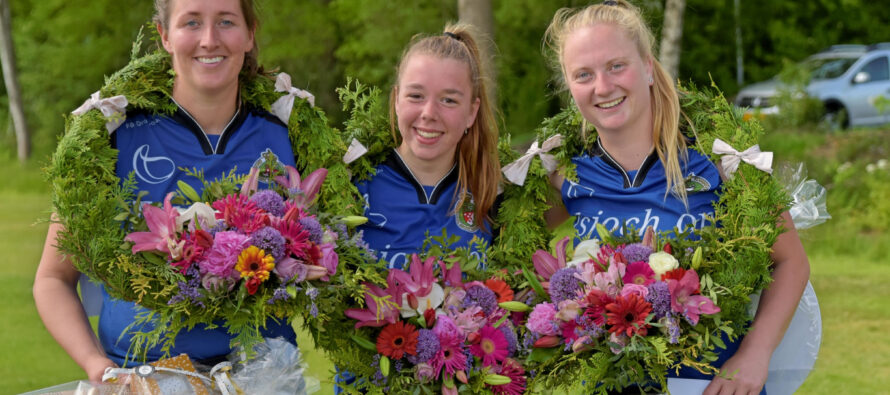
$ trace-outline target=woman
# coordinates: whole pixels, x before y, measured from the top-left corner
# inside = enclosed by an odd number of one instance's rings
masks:
[[[490,216],[498,194],[499,173],[496,146],[498,134],[488,96],[477,40],[463,25],[447,26],[443,34],[417,39],[405,50],[397,70],[396,82],[390,96],[390,124],[396,146],[384,162],[376,167],[376,173],[370,180],[357,183],[358,191],[365,198],[365,215],[370,221],[361,227],[366,241],[393,268],[401,268],[412,253],[419,252],[427,235],[440,235],[444,229],[451,236],[460,236],[457,246],[467,246],[475,236],[489,242],[492,238],[492,222]]]
[[[721,181],[717,168],[702,155],[687,147],[686,139],[679,130],[679,99],[672,80],[652,54],[653,39],[637,8],[622,0],[610,0],[576,12],[566,9],[559,11],[548,29],[547,37],[558,58],[561,73],[584,120],[596,128],[598,138],[594,149],[572,159],[577,168],[578,182],[572,182],[557,174],[552,179],[554,186],[559,189],[568,212],[562,212],[563,220],[570,213],[576,216],[575,228],[581,238],[589,236],[598,222],[615,231],[626,225],[641,231],[649,227],[659,232],[687,226],[701,227],[707,215],[713,213],[712,203],[717,199]],[[762,393],[772,352],[780,342],[807,282],[809,266],[805,253],[788,214],[784,212],[781,225],[788,228],[773,245],[773,284],[764,291],[757,313],[746,336],[736,344],[730,344],[713,365],[722,371],[715,377],[705,376],[689,368],[682,370],[680,377],[712,380],[704,394],[751,394]]]
[[[203,185],[180,169],[201,169],[210,177],[228,172],[233,169],[244,175],[257,160],[278,160],[283,165],[295,165],[286,126],[263,110],[250,107],[239,100],[240,83],[261,77],[256,61],[257,51],[254,36],[258,23],[253,0],[156,0],[155,22],[164,48],[169,54],[175,75],[171,98],[177,109],[171,117],[136,111],[127,114],[127,121],[111,134],[111,143],[118,151],[116,174],[122,181],[134,174],[137,191],[146,191],[143,201],[161,202],[167,193],[177,189],[177,181],[189,182],[198,192]],[[140,328],[127,328],[141,309],[133,303],[112,299],[106,292],[98,327],[99,337],[94,336],[75,289],[79,274],[55,246],[58,234],[63,230],[60,224],[54,222],[50,227],[33,289],[36,305],[44,324],[57,341],[94,382],[100,381],[106,368],[123,364],[135,358],[128,353],[131,341],[130,332]],[[186,353],[199,362],[214,363],[230,353],[229,343],[232,338],[222,326],[211,329],[198,325],[192,330],[178,333],[171,355]],[[270,336],[283,336],[294,343],[295,335],[290,325],[268,322],[264,333]],[[156,348],[148,351],[146,356],[149,361],[161,358],[164,354]]]

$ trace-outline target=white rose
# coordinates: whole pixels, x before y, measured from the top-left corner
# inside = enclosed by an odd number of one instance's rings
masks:
[[[679,267],[679,261],[671,255],[665,252],[660,251],[654,253],[649,256],[649,267],[655,272],[656,276],[660,276],[669,271]]]
[[[571,261],[567,262],[567,267],[574,267],[596,256],[600,249],[598,239],[590,239],[589,240],[585,240],[579,243],[575,248],[573,257]]]

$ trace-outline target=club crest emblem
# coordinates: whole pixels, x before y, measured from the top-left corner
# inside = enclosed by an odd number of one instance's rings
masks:
[[[253,163],[252,168],[261,169],[258,176],[258,181],[263,183],[270,184],[274,182],[274,177],[277,175],[285,175],[286,173],[285,166],[273,152],[268,147],[266,150],[260,154],[260,157]]]
[[[707,191],[711,189],[711,185],[709,181],[703,177],[690,173],[684,180],[683,184],[685,188],[687,194],[692,194]],[[675,193],[678,186],[674,186]]]
[[[468,193],[464,200],[463,204],[457,212],[455,218],[456,223],[460,229],[469,232],[476,232],[479,228],[476,222],[475,215],[475,204],[471,194]]]

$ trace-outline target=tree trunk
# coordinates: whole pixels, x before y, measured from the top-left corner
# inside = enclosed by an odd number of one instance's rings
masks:
[[[10,115],[13,121],[17,142],[17,152],[19,160],[23,162],[27,160],[30,154],[30,140],[23,108],[17,77],[13,42],[11,32],[11,14],[9,2],[5,0],[0,0],[0,36],[0,60],[10,108]]]
[[[659,58],[662,65],[674,80],[678,79],[679,64],[682,40],[683,24],[683,17],[686,0],[665,0],[664,22],[663,27]]]
[[[494,60],[494,23],[491,0],[458,0],[458,15],[460,22],[473,25],[482,36],[478,38],[478,44],[483,58],[484,68],[489,72],[488,90],[488,94],[492,103],[497,103],[496,92],[496,87],[497,75]]]

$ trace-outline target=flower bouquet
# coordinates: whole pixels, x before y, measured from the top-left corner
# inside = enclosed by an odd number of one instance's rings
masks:
[[[146,333],[135,332],[133,346],[137,352],[153,347],[163,333],[163,348],[168,351],[178,330],[201,322],[212,326],[221,319],[235,337],[232,342],[248,350],[263,340],[259,330],[267,318],[288,320],[302,310],[314,309],[315,285],[327,282],[337,271],[341,254],[362,260],[361,234],[350,235],[345,224],[355,219],[317,212],[314,202],[326,176],[326,169],[319,169],[303,178],[295,168],[269,160],[255,165],[247,176],[237,177],[234,173],[212,182],[206,182],[201,172],[191,171],[204,185],[202,196],[185,182],[179,182],[179,191],[166,195],[162,207],[143,204],[140,217],[137,212],[128,217],[136,230],[127,234],[124,240],[132,243],[131,252],[145,257],[151,267],[128,267],[132,282],[142,294],[151,293],[164,302],[141,314],[132,326],[139,328],[150,321],[154,328]],[[260,183],[268,187],[259,189]]]
[[[650,230],[642,241],[616,240],[600,225],[601,242],[595,239],[583,241],[575,248],[574,259],[566,261],[567,236],[556,244],[556,257],[543,250],[536,251],[532,259],[536,274],[526,273],[526,281],[539,290],[544,300],[532,306],[526,322],[523,342],[535,348],[528,357],[529,363],[538,363],[535,384],[546,388],[582,382],[586,392],[614,390],[637,384],[651,391],[666,388],[666,372],[686,365],[710,374],[718,371],[707,363],[716,359],[713,346],[725,347],[720,338],[722,332],[732,336],[733,329],[723,324],[720,316],[721,308],[715,303],[724,291],[706,274],[702,274],[702,248],[683,248],[678,251],[667,241],[658,243]]]
[[[519,394],[525,391],[526,373],[519,358],[520,351],[511,315],[502,305],[513,303],[514,293],[505,281],[482,270],[476,270],[478,261],[450,256],[441,260],[435,253],[423,260],[416,254],[411,257],[407,270],[389,269],[384,287],[370,282],[364,283],[364,307],[344,310],[354,324],[354,331],[350,337],[373,361],[340,366],[359,376],[348,392],[360,390],[372,393],[399,393],[422,388],[424,392],[453,394],[466,391],[476,393]],[[468,270],[462,271],[462,263]]]

